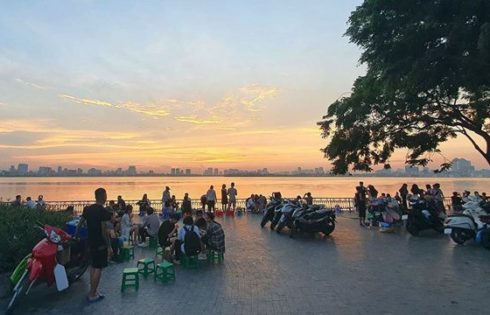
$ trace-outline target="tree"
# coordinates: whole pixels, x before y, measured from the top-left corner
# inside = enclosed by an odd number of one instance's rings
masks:
[[[427,166],[432,153],[439,152],[438,146],[450,138],[463,134],[490,165],[490,0],[367,0],[351,14],[346,35],[363,50],[360,61],[367,65],[367,72],[355,81],[350,96],[341,98],[330,105],[324,118],[318,123],[329,142],[323,150],[326,158],[333,160],[332,172],[337,174],[355,170],[371,171],[373,165],[384,165],[389,169],[389,159],[395,149],[407,148],[406,164]],[[486,149],[479,144],[482,139]],[[443,164],[441,168],[447,168],[449,164]]]

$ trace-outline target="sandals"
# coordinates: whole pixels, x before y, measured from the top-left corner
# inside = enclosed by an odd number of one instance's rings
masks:
[[[93,303],[98,302],[104,299],[105,297],[104,295],[100,294],[98,294],[97,297],[92,298],[88,297],[87,298],[87,302],[89,303]]]

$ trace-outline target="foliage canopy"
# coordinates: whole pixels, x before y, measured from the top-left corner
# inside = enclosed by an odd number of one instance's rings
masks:
[[[333,173],[345,173],[351,170],[371,171],[373,165],[382,164],[389,168],[389,159],[395,149],[407,148],[406,164],[427,166],[432,152],[437,152],[441,143],[460,134],[469,139],[477,151],[490,163],[490,0],[367,0],[351,14],[346,35],[363,50],[360,62],[367,65],[367,73],[355,81],[350,96],[339,99],[329,106],[327,113],[319,123],[325,138],[329,138],[329,144],[322,150],[327,158],[333,160]],[[443,163],[442,168],[449,167]],[[482,141],[487,148],[481,146]]]

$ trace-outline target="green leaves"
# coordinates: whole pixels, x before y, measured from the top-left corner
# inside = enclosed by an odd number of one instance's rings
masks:
[[[353,85],[352,94],[333,103],[319,124],[325,137],[329,137],[329,144],[323,150],[326,157],[333,160],[333,173],[347,173],[349,169],[370,171],[372,165],[385,164],[395,149],[403,148],[408,149],[406,164],[426,165],[430,159],[423,155],[435,153],[439,144],[465,130],[469,130],[481,137],[490,145],[490,3],[486,0],[465,1],[461,0],[428,1],[367,0],[351,14],[346,35],[364,50],[360,60],[368,66],[367,74],[358,78]],[[483,150],[472,140],[476,150],[490,163],[489,149]]]

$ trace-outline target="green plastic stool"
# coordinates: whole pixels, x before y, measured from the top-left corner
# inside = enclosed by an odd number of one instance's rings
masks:
[[[129,245],[121,248],[121,252],[122,260],[125,261],[129,261],[130,259],[134,259],[134,246]]]
[[[198,269],[199,267],[199,260],[197,255],[193,256],[188,256],[184,254],[182,257],[183,266],[186,268],[191,269]]]
[[[123,275],[121,287],[121,292],[124,292],[127,288],[134,287],[137,292],[139,288],[139,272],[138,268],[125,268],[123,271]]]
[[[138,260],[137,264],[138,272],[144,276],[146,278],[147,278],[149,274],[155,273],[155,263],[153,259],[149,258],[145,258]]]
[[[149,248],[152,249],[157,249],[159,247],[158,243],[157,238],[153,237],[149,237]]]
[[[208,262],[215,264],[218,264],[223,263],[224,259],[224,255],[223,251],[212,250],[208,250],[207,257]]]
[[[166,283],[170,281],[175,281],[176,278],[175,273],[174,265],[173,264],[169,262],[164,260],[164,261],[156,266],[156,272],[155,270],[154,281],[158,280],[162,282],[162,283]]]

